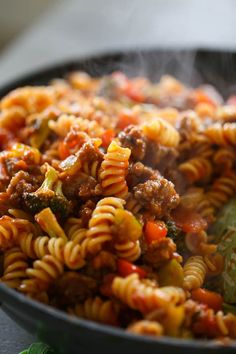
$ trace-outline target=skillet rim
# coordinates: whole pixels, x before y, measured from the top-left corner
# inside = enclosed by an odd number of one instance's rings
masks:
[[[50,319],[57,320],[68,326],[77,327],[82,327],[92,332],[95,331],[103,335],[107,334],[121,339],[124,338],[130,341],[156,344],[158,350],[158,343],[163,345],[181,348],[182,347],[189,348],[221,350],[225,348],[236,349],[236,340],[231,340],[228,344],[220,343],[215,340],[185,339],[177,338],[166,336],[155,338],[150,336],[138,335],[133,334],[122,329],[80,318],[69,315],[63,311],[29,298],[22,294],[0,283],[0,297],[2,309],[10,307],[12,309],[20,307],[22,305],[28,306],[29,310],[32,309],[43,314]],[[197,49],[173,48],[169,49],[163,48],[152,48],[144,48],[126,51],[116,51],[102,52],[98,54],[82,56],[77,59],[67,60],[39,68],[16,78],[0,86],[0,98],[12,90],[21,86],[30,85],[34,85],[41,76],[47,78],[48,81],[55,78],[64,76],[68,73],[76,69],[83,70],[79,67],[86,67],[90,62],[111,60],[115,62],[122,56],[131,55],[142,52],[146,55],[150,53],[176,53],[189,54],[194,53],[202,55],[236,55],[235,51],[219,49]],[[54,73],[59,73],[59,75],[54,76]]]

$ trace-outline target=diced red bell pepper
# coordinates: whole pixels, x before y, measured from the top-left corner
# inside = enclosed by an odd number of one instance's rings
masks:
[[[61,141],[59,144],[59,149],[58,147],[59,155],[60,159],[63,160],[67,158],[70,154],[70,151],[67,145],[64,141]]]
[[[102,136],[102,146],[106,148],[108,147],[114,138],[115,137],[115,133],[113,129],[109,129],[105,131]]]
[[[144,231],[145,238],[147,243],[150,244],[154,241],[157,241],[167,236],[167,229],[164,222],[160,221],[148,221],[145,226]]]
[[[123,277],[125,277],[131,274],[136,273],[141,277],[139,278],[144,278],[146,275],[146,271],[139,267],[123,259],[118,259],[117,264],[118,273]]]
[[[192,295],[192,299],[201,303],[208,305],[208,306],[216,311],[220,310],[222,308],[223,300],[222,296],[219,294],[215,292],[207,290],[208,289],[199,288],[194,290],[193,290],[191,294]]]
[[[137,125],[138,123],[138,117],[131,111],[127,109],[125,110],[124,110],[120,113],[117,125],[117,128],[121,130],[125,129],[127,126],[132,125]]]

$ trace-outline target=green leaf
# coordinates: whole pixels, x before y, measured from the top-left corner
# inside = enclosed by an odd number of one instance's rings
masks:
[[[215,237],[215,242],[219,242],[224,234],[226,233],[229,227],[234,228],[236,229],[236,199],[234,198],[233,198],[224,206],[217,217],[216,221],[213,225],[210,230],[210,233],[214,235]]]
[[[41,343],[33,343],[28,349],[18,354],[55,354],[55,353],[47,344]]]
[[[234,198],[227,204],[224,207],[221,211],[215,223],[211,228],[210,232],[215,236],[214,241],[218,243],[218,250],[220,254],[224,257],[224,269],[220,277],[221,281],[224,300],[229,303],[236,303],[236,199]]]

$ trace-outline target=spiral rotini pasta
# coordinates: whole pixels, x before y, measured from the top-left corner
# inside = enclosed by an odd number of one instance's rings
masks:
[[[184,283],[183,285],[185,289],[190,290],[195,289],[201,287],[204,281],[206,275],[207,269],[206,265],[202,256],[191,256],[187,261],[184,266],[183,271],[184,269]]]
[[[74,233],[75,232],[78,230],[80,230],[82,227],[82,222],[81,218],[71,217],[70,216],[67,220],[67,221],[64,228],[65,230],[66,236],[67,234],[68,239],[73,239]]]
[[[217,245],[208,242],[208,236],[206,232],[202,230],[201,232],[195,233],[187,233],[185,237],[185,240],[187,248],[194,254],[203,255],[211,254],[217,251]]]
[[[55,258],[59,260],[64,264],[70,269],[78,269],[83,267],[85,263],[85,262],[81,254],[81,246],[73,241],[65,241],[64,239],[60,238],[51,238],[48,243],[48,248],[49,254],[53,255]]]
[[[27,256],[33,259],[42,259],[45,255],[50,254],[54,256],[64,264],[70,269],[79,269],[84,265],[84,261],[81,255],[81,248],[79,243],[72,241],[67,241],[62,238],[50,238],[47,236],[39,236],[34,238],[32,234],[25,234],[20,235],[19,243],[22,250]]]
[[[127,330],[132,333],[142,335],[159,336],[163,335],[164,332],[163,327],[161,324],[156,321],[144,320],[140,320],[142,321],[137,321],[129,326]]]
[[[83,163],[82,167],[82,171],[88,175],[93,177],[94,178],[98,180],[99,176],[99,172],[101,164],[100,161],[92,161],[91,163],[87,162]]]
[[[143,123],[142,128],[143,131],[145,135],[148,138],[155,141],[156,143],[160,143],[162,145],[170,147],[174,147],[178,146],[180,138],[178,131],[168,122],[161,118],[156,118],[149,122],[145,123]]]
[[[23,232],[28,229],[28,231],[32,231],[32,227],[31,223],[26,220],[20,219],[15,219],[8,216],[2,216],[0,219],[0,249],[4,250],[5,249],[12,247],[14,245],[16,245],[19,238],[20,233]]]
[[[118,321],[118,304],[116,307],[116,305],[113,301],[109,300],[105,301],[98,297],[94,297],[96,298],[90,298],[86,300],[83,304],[78,304],[73,308],[69,308],[68,310],[69,314],[78,316],[79,317],[84,318],[105,324],[116,325]]]
[[[47,236],[42,236],[34,237],[32,233],[27,233],[23,232],[19,237],[19,238],[18,242],[22,251],[29,257],[33,259],[40,259],[44,256],[49,253],[48,251],[48,247],[49,237]]]
[[[82,242],[81,247],[86,246],[86,252],[93,254],[98,253],[101,249],[103,244],[108,242],[112,240],[112,232],[111,227],[114,222],[114,214],[117,208],[123,209],[124,201],[121,199],[112,197],[108,197],[103,199],[98,202],[94,211],[93,210],[92,216],[89,222],[89,228],[86,235],[86,239]]]
[[[223,175],[221,176],[213,182],[213,183],[206,194],[207,197],[212,206],[216,209],[218,209],[228,202],[228,200],[235,194],[236,190],[235,184],[236,178],[236,177],[235,173],[230,172]]]
[[[131,151],[127,148],[123,148],[118,145],[114,140],[108,147],[107,153],[104,157],[104,160],[101,165],[101,170],[99,175],[101,183],[103,190],[103,194],[106,196],[110,196],[112,195],[116,197],[122,198],[124,199],[128,193],[128,189],[127,184],[125,180],[128,168],[128,162],[130,155]]]
[[[55,256],[50,255],[46,255],[40,260],[36,260],[33,264],[33,268],[28,268],[26,271],[27,277],[31,278],[31,282],[32,288],[36,289],[36,293],[37,291],[37,287],[41,289],[42,290],[46,290],[51,282],[61,276],[64,270],[64,268],[62,264]],[[21,286],[28,283],[23,282],[24,283],[19,286]]]
[[[213,161],[216,166],[219,166],[220,169],[225,171],[227,170],[231,170],[235,162],[235,155],[234,150],[228,147],[226,148],[221,148],[215,153],[213,157]]]
[[[123,302],[130,306],[132,308],[140,311],[146,313],[151,311],[157,308],[166,307],[170,304],[178,304],[184,302],[185,298],[185,294],[183,289],[175,287],[165,287],[159,288],[146,284],[139,279],[137,274],[133,274],[125,278],[116,277],[112,284],[112,289],[115,296]]]
[[[201,157],[196,157],[198,158],[194,158],[182,163],[179,165],[179,169],[191,182],[195,182],[202,179],[207,178],[211,175],[212,171],[212,167],[210,162],[205,158]]]
[[[220,146],[235,146],[236,144],[236,123],[226,123],[222,125],[219,123],[215,123],[207,128],[205,132],[206,136],[215,144],[219,145]]]
[[[16,246],[7,251],[4,255],[3,271],[3,275],[1,279],[1,281],[10,287],[17,289],[20,284],[22,279],[26,278],[26,270],[28,267],[27,256],[21,251],[19,247]]]
[[[115,251],[118,257],[121,258],[126,259],[130,261],[134,261],[138,259],[139,258],[141,254],[141,250],[139,241],[134,241],[136,242],[130,241],[126,241],[128,242],[121,243],[117,243],[114,245]]]

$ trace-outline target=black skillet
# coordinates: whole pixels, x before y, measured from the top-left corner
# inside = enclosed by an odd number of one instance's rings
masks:
[[[166,337],[157,339],[129,334],[120,329],[114,328],[89,321],[70,317],[63,312],[29,299],[23,295],[0,284],[0,297],[2,309],[19,324],[30,332],[37,335],[39,339],[51,345],[58,353],[75,354],[91,354],[97,352],[105,354],[147,354],[202,354],[219,353],[223,354],[236,352],[236,341],[226,345],[220,344],[215,341],[191,340],[184,340]],[[236,54],[228,52],[210,51],[176,51],[148,50],[108,55],[84,59],[51,67],[47,69],[33,73],[21,79],[16,80],[0,89],[0,98],[18,86],[47,84],[51,79],[65,76],[69,72],[75,70],[84,70],[94,76],[104,75],[116,70],[122,70],[130,75],[144,75],[156,81],[161,75],[166,73],[171,74],[191,85],[207,82],[216,86],[225,97],[236,89]]]

